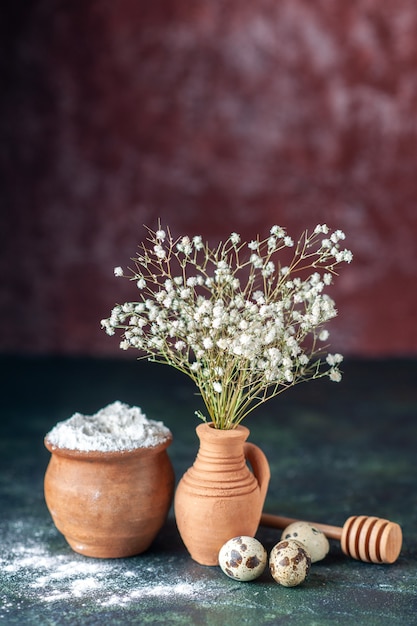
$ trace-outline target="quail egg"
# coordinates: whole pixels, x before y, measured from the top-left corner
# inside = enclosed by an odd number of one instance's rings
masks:
[[[302,543],[292,539],[281,541],[274,546],[271,552],[269,562],[270,573],[276,582],[286,587],[292,587],[301,584],[306,578],[309,572],[311,564],[310,556]]]
[[[250,581],[255,579],[263,573],[267,563],[267,553],[264,547],[257,539],[247,536],[239,536],[231,539],[224,544],[219,552],[219,564],[223,572],[231,578],[241,581]]]
[[[307,550],[313,563],[324,559],[329,551],[329,541],[322,531],[318,529],[312,524],[308,522],[296,521],[287,526],[282,533],[281,540],[285,540],[294,539],[302,543]]]

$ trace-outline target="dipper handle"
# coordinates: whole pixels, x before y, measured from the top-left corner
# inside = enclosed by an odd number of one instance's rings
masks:
[[[385,519],[368,516],[352,516],[346,520],[342,528],[330,525],[313,522],[309,522],[324,533],[328,538],[340,540],[342,551],[347,555],[358,560],[380,564],[383,563],[390,564],[396,561],[400,553],[402,545],[402,530],[398,524]],[[283,529],[290,524],[300,520],[263,513],[259,524],[265,526]]]

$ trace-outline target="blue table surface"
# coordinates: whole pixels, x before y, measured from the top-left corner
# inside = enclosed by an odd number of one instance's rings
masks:
[[[198,449],[195,409],[203,409],[190,381],[168,367],[132,360],[13,356],[0,356],[2,391],[0,398],[0,623],[38,625],[198,624],[205,625],[266,624],[313,625],[353,624],[402,626],[417,624],[417,360],[346,360],[343,382],[315,381],[295,387],[263,406],[244,423],[251,429],[250,439],[264,450],[271,465],[271,480],[264,511],[339,526],[351,515],[369,514],[396,521],[403,527],[404,543],[399,559],[392,565],[376,565],[353,560],[343,554],[337,541],[331,539],[331,550],[325,560],[314,564],[305,583],[292,589],[275,584],[267,569],[255,582],[241,583],[226,577],[218,567],[200,566],[190,558],[178,534],[172,510],[163,528],[147,553],[126,559],[104,560],[84,557],[73,552],[54,525],[44,502],[43,479],[49,457],[42,438],[56,423],[79,411],[90,415],[116,399],[142,408],[148,418],[162,420],[171,429],[174,439],[169,451],[178,481],[194,459]],[[261,527],[256,535],[269,551],[279,539],[282,531]]]

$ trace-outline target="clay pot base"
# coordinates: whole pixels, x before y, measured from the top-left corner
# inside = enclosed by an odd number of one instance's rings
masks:
[[[52,455],[45,476],[44,489],[46,503],[57,528],[64,536],[73,550],[86,556],[101,558],[120,558],[142,553],[149,547],[164,523],[172,501],[174,488],[174,472],[166,450],[173,439],[169,438],[157,446],[121,452],[85,452],[61,449],[52,446],[45,439],[45,445]]]

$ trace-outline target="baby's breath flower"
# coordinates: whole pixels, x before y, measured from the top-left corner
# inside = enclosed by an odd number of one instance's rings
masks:
[[[265,277],[269,277],[274,274],[275,268],[275,266],[273,262],[271,261],[269,261],[264,267],[262,270],[262,275]]]
[[[333,366],[337,365],[343,361],[343,357],[341,354],[337,353],[335,354],[328,354],[326,358],[326,362],[331,366]]]
[[[216,393],[221,393],[222,391],[222,384],[218,381],[214,381],[213,384],[213,388]]]
[[[263,304],[265,301],[265,295],[262,291],[258,290],[254,292],[253,292],[252,296],[253,300],[259,304]]]
[[[340,382],[342,378],[341,372],[337,369],[335,368],[331,368],[329,372],[329,377],[331,381],[336,382]]]
[[[270,234],[275,236],[279,238],[283,238],[285,235],[285,230],[282,228],[276,225],[273,225],[270,230]]]
[[[194,236],[192,241],[196,250],[199,251],[203,249],[204,247],[204,245],[202,241],[202,237],[199,235],[195,236]]]
[[[345,235],[343,231],[339,230],[335,230],[331,235],[330,238],[333,243],[337,243],[340,239],[341,240],[345,239]]]
[[[177,249],[178,251],[183,253],[185,256],[189,256],[192,252],[192,247],[189,236],[183,236],[181,240],[177,245]]]
[[[250,261],[254,267],[254,268],[258,269],[263,267],[263,263],[262,258],[258,255],[256,254],[252,254],[250,258]]]
[[[272,226],[265,239],[256,238],[240,246],[241,236],[233,231],[226,241],[212,248],[199,235],[181,237],[174,242],[168,229],[148,230],[149,237],[134,260],[136,269],[131,276],[138,290],[137,302],[128,302],[114,307],[109,318],[100,321],[107,335],[113,335],[118,328],[122,333],[120,349],[134,348],[150,360],[168,364],[188,375],[196,384],[212,420],[217,428],[233,428],[259,405],[299,382],[326,376],[332,381],[342,380],[339,366],[343,359],[340,353],[322,355],[317,347],[328,339],[329,333],[323,326],[336,315],[335,303],[325,291],[332,282],[338,264],[352,261],[352,252],[340,249],[340,242],[346,238],[342,230],[331,231],[326,224],[317,225],[312,234],[304,232],[293,252],[293,259],[282,266],[279,257],[280,249],[295,246],[293,241],[280,226]],[[115,276],[124,276],[122,267],[114,269]]]
[[[203,344],[204,348],[208,350],[212,348],[213,346],[213,342],[211,338],[209,337],[205,337],[203,340]]]
[[[163,247],[159,245],[155,245],[153,249],[155,254],[156,255],[158,259],[164,259],[166,256],[166,252],[163,248]]]
[[[284,371],[284,376],[287,382],[291,383],[292,381],[293,383],[293,374],[292,370],[288,369]]]
[[[345,262],[350,263],[353,259],[353,255],[351,251],[346,249],[337,255],[337,262]]]
[[[268,239],[268,252],[271,252],[276,249],[277,245],[277,238],[274,236],[270,236]]]
[[[180,292],[180,298],[183,300],[185,300],[189,298],[191,293],[190,289],[188,288],[182,288]]]
[[[106,319],[102,319],[104,320],[101,320],[101,327],[105,330],[106,334],[110,335],[110,336],[115,334],[115,330],[113,326],[110,321],[111,320]]]

